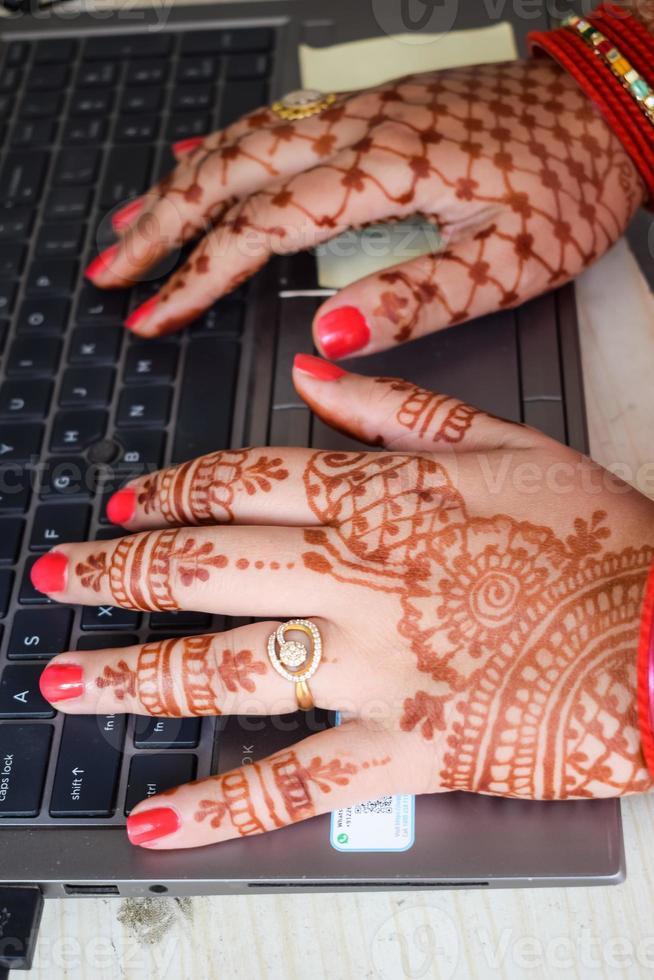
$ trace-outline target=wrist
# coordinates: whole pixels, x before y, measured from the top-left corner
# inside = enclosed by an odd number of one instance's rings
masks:
[[[616,0],[616,4],[630,14],[638,19],[650,32],[654,34],[654,4],[653,0]]]

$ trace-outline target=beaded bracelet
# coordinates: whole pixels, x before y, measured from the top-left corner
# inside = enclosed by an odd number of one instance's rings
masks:
[[[612,42],[608,37],[587,21],[575,15],[571,15],[563,21],[563,26],[576,32],[596,53],[602,59],[622,85],[633,97],[650,122],[654,125],[654,90],[629,61]]]

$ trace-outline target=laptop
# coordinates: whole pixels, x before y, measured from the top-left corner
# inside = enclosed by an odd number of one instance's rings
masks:
[[[124,830],[126,814],[145,795],[271,754],[336,720],[320,711],[283,718],[157,719],[121,715],[61,716],[39,697],[38,676],[49,657],[65,649],[91,650],[230,627],[224,619],[190,612],[144,614],[108,607],[67,608],[49,602],[29,584],[29,567],[58,540],[117,537],[103,510],[110,490],[96,474],[108,466],[119,478],[221,448],[260,444],[360,448],[315,419],[291,387],[290,366],[296,351],[311,352],[310,321],[322,298],[312,254],[277,259],[189,328],[164,340],[144,342],[121,328],[122,318],[158,285],[151,280],[127,292],[101,293],[83,280],[82,271],[106,238],[107,215],[172,167],[171,142],[211,131],[298,85],[297,43],[321,45],[378,34],[388,27],[382,8],[396,16],[398,4],[270,0],[72,16],[64,9],[3,22],[0,31],[0,329],[3,351],[0,373],[0,625],[0,873],[4,882],[36,884],[46,896],[248,893],[299,890],[397,889],[614,883],[625,876],[619,804],[616,800],[536,803],[456,793],[409,798],[402,802],[410,830],[401,846],[343,847],[343,833],[328,814],[270,834],[193,850],[156,852],[130,846]],[[568,286],[530,303],[356,362],[356,370],[376,375],[395,375],[462,398],[500,416],[527,422],[584,451],[587,443],[573,286]],[[456,27],[482,26],[488,16],[483,5],[457,4]],[[523,51],[527,29],[547,27],[546,19],[515,17],[515,31]],[[370,820],[391,811],[384,800],[368,807]]]

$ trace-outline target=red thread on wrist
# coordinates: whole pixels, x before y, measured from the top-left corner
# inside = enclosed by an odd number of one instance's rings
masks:
[[[650,658],[654,651],[652,647],[652,633],[654,614],[654,562],[648,576],[641,617],[641,621],[637,659],[637,699],[638,721],[642,750],[649,773],[654,779],[654,732],[652,728],[652,712],[653,706],[651,702],[649,678],[650,664]]]

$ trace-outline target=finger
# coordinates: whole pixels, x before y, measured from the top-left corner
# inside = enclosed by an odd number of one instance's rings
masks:
[[[353,125],[360,127],[365,123],[331,121],[328,113],[293,123],[283,122],[268,110],[262,110],[247,117],[228,129],[207,137],[199,144],[183,152],[177,167],[146,195],[143,208],[137,220],[129,224],[117,246],[113,246],[92,263],[86,274],[97,285],[103,287],[122,287],[132,284],[169,253],[200,234],[208,231],[231,204],[265,187],[273,181],[295,174],[336,153],[349,139]]]
[[[288,254],[312,247],[335,236],[349,227],[368,224],[394,216],[401,217],[409,208],[388,195],[381,185],[371,177],[358,176],[354,167],[355,151],[348,150],[341,153],[331,162],[269,185],[234,205],[192,253],[186,264],[173,275],[158,295],[134,313],[127,325],[141,336],[159,336],[178,329],[195,318],[221,296],[231,291],[260,268],[274,254]]]
[[[531,447],[541,437],[536,431],[522,425],[500,419],[450,396],[428,391],[402,379],[374,378],[346,372],[338,366],[312,356],[300,354],[295,357],[293,376],[296,389],[313,411],[332,427],[364,442],[404,451],[432,451],[446,448],[464,451],[490,450],[509,447],[518,449]]]
[[[112,605],[130,609],[172,611],[182,609],[238,616],[296,616],[304,610],[318,614],[334,601],[335,584],[324,576],[306,574],[302,556],[306,550],[305,533],[299,528],[255,527],[227,527],[222,528],[176,529],[142,533],[112,540],[63,545],[43,556],[32,566],[31,579],[35,588],[59,601],[93,605]]]
[[[333,359],[370,354],[496,310],[516,306],[547,287],[547,270],[540,279],[537,271],[525,284],[520,260],[516,253],[515,235],[505,237],[498,226],[494,225],[470,237],[463,238],[439,252],[419,257],[354,282],[326,301],[315,314],[312,332],[317,346],[326,357]]]
[[[317,520],[307,501],[303,480],[303,474],[311,452],[303,449],[281,449],[268,448],[220,451],[134,480],[111,497],[107,505],[107,515],[111,521],[135,530],[158,527],[224,523],[300,526],[314,524]]]
[[[273,669],[266,653],[268,638],[277,629],[279,622],[260,622],[218,634],[155,640],[144,645],[90,652],[68,652],[52,658],[39,678],[41,693],[62,712],[77,714],[134,713],[159,717],[182,717],[229,714],[283,714],[298,711],[294,687]],[[311,692],[316,706],[330,710],[340,707],[339,692],[358,689],[352,658],[342,658],[344,644],[340,632],[326,620],[318,619],[316,623],[320,631],[325,650],[329,652],[311,680]],[[289,639],[302,638],[300,633],[288,633]]]
[[[128,817],[127,830],[131,842],[154,849],[195,847],[272,830],[385,793],[408,791],[412,781],[411,773],[394,759],[391,735],[375,732],[373,736],[360,722],[351,722],[313,735],[294,746],[276,753],[266,759],[223,774],[194,782],[152,797],[138,804]]]

